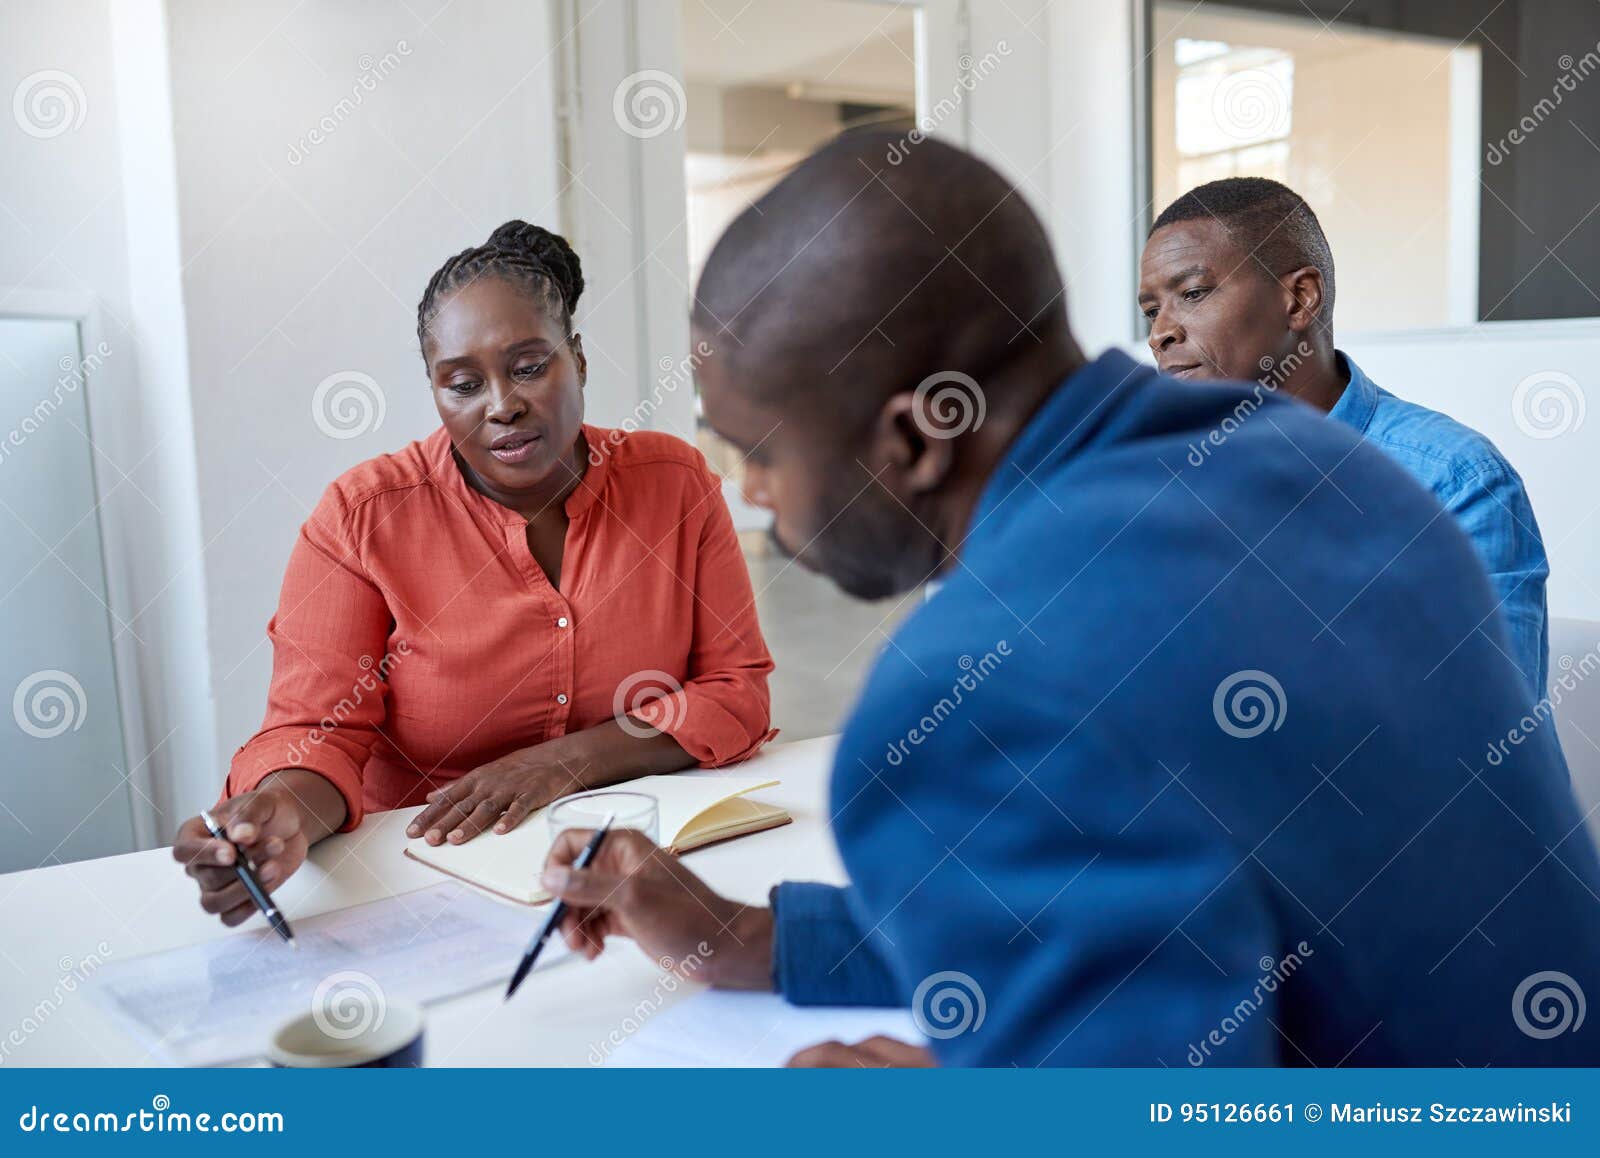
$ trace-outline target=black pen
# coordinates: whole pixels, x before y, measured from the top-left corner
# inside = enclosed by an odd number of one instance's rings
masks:
[[[564,901],[558,900],[544,922],[527,947],[511,979],[504,1000],[509,1001],[534,965],[544,946],[569,909]],[[597,854],[614,818],[614,814],[608,815],[575,860],[572,867],[579,870],[586,868]]]
[[[200,817],[214,839],[228,842],[234,848],[236,856],[233,867],[239,880],[253,901],[266,917],[274,931],[293,948],[298,948],[292,929],[257,879],[254,865],[249,856],[237,844],[230,840],[209,811],[201,810]]]

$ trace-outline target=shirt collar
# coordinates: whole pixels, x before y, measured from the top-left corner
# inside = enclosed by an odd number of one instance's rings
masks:
[[[565,509],[569,518],[576,518],[590,508],[600,498],[608,477],[614,446],[608,446],[604,431],[585,424],[581,430],[587,464],[585,474],[565,501]]]
[[[1154,368],[1137,362],[1118,349],[1111,349],[1072,373],[1054,389],[1015,439],[989,481],[973,518],[973,527],[981,525],[1001,502],[1048,462],[1072,456],[1101,431],[1107,418],[1116,412],[1115,398],[1128,384],[1157,373]]]
[[[1330,410],[1327,416],[1343,423],[1364,436],[1373,418],[1379,401],[1378,389],[1353,360],[1341,351],[1336,350],[1336,365],[1348,375],[1348,384],[1338,400]]]
[[[477,506],[502,523],[526,523],[521,515],[473,489],[467,482],[454,458],[453,446],[446,430],[441,426],[428,440],[430,474],[444,486],[466,502]],[[563,503],[568,519],[578,518],[601,497],[609,473],[611,454],[603,430],[585,424],[580,429],[587,461],[585,474]]]

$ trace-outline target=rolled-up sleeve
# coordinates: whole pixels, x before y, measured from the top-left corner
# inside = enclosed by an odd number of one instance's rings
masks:
[[[716,767],[747,759],[778,733],[770,727],[768,676],[775,666],[761,633],[749,574],[718,479],[707,470],[705,477],[709,490],[702,502],[708,513],[700,532],[695,572],[693,641],[689,656],[688,676],[682,688],[640,706],[629,714],[669,734],[702,767]]]
[[[363,815],[363,766],[385,720],[388,669],[392,661],[385,649],[394,623],[382,592],[361,570],[345,504],[334,486],[328,491],[301,531],[288,564],[277,611],[266,628],[273,651],[273,671],[263,726],[233,757],[223,796],[227,798],[253,789],[272,772],[288,768],[308,769],[325,777],[338,788],[348,806],[344,832],[357,827]]]

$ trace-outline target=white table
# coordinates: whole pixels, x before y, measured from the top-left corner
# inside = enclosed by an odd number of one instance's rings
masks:
[[[0,1066],[151,1065],[139,1046],[105,1017],[83,991],[62,992],[61,976],[84,960],[111,961],[215,939],[232,933],[199,908],[195,886],[165,849],[0,875]],[[600,1044],[642,1000],[663,1006],[695,990],[686,984],[664,992],[659,969],[630,942],[617,941],[592,965],[575,958],[531,975],[513,1004],[503,1005],[500,991],[489,989],[429,1006],[426,1061],[433,1066],[590,1065]],[[826,783],[835,737],[770,746],[741,769],[777,778],[783,784],[760,795],[789,809],[795,820],[788,826],[689,853],[685,861],[718,892],[739,900],[762,905],[771,886],[784,878],[843,882],[843,871],[826,824]],[[314,849],[308,862],[277,894],[286,912],[297,918],[315,915],[434,885],[446,878],[402,854],[411,809],[368,816],[358,831],[329,838]]]

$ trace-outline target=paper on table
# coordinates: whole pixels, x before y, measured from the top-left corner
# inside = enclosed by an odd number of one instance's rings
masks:
[[[795,1007],[773,994],[707,991],[682,999],[646,1021],[641,1028],[609,1053],[605,1065],[640,1068],[685,1067],[781,1067],[798,1051],[830,1039],[852,1043],[880,1034],[916,1045],[926,1045],[908,1010],[880,1008]]]
[[[335,1026],[354,1029],[364,1019],[376,1019],[391,998],[433,1002],[508,978],[535,927],[528,915],[449,881],[425,889],[303,920],[294,920],[298,951],[266,929],[105,965],[93,975],[89,990],[156,1058],[186,1065],[216,1064],[263,1057],[272,1032],[287,1020],[320,1007]],[[569,955],[559,937],[547,947],[539,968]]]
[[[505,834],[486,832],[465,843],[430,846],[419,838],[408,841],[404,854],[444,873],[523,904],[541,904],[551,898],[537,883],[553,843],[545,808],[528,816],[518,827]],[[706,770],[644,777],[616,785],[614,790],[652,795],[658,803],[658,843],[669,848],[682,846],[681,836],[692,830],[695,821],[718,804],[779,782],[769,777]]]

